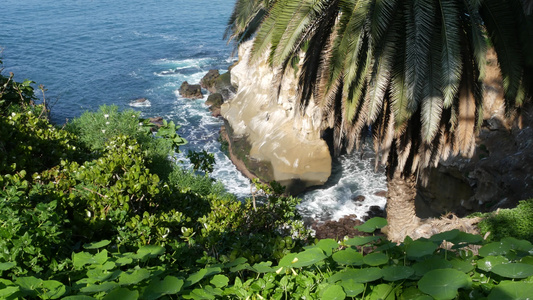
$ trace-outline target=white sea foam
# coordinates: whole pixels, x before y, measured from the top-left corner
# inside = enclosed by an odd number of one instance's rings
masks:
[[[134,100],[129,103],[129,106],[136,107],[151,107],[151,102],[145,98],[144,101],[139,101],[142,99],[137,99],[139,100]]]
[[[368,156],[361,159],[358,154],[344,155],[335,163],[332,176],[329,182],[323,187],[313,190],[301,195],[302,203],[297,207],[303,216],[323,221],[328,220],[338,220],[344,216],[355,214],[360,220],[364,217],[371,206],[378,206],[383,209],[387,201],[384,197],[376,196],[375,193],[386,189],[386,184],[385,177],[382,171],[378,172],[374,172],[372,160]],[[353,201],[358,196],[363,196],[366,198],[362,201]]]

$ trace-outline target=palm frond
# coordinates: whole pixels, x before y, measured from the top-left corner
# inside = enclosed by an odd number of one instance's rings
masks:
[[[427,53],[430,53],[430,42],[432,38],[435,18],[435,9],[434,2],[430,0],[414,0],[414,3],[406,2],[405,12],[406,20],[406,63],[406,71],[407,97],[413,101],[409,101],[409,110],[416,111],[423,98],[423,86],[430,63]]]
[[[259,27],[266,12],[265,1],[261,0],[237,0],[227,25],[223,38],[228,39],[228,43],[234,40],[236,45],[237,46],[252,37]]]
[[[323,80],[328,68],[328,54],[332,40],[331,41],[338,14],[338,0],[332,0],[324,10],[324,14],[316,21],[317,27],[308,43],[309,47],[305,52],[305,56],[300,73],[299,84],[300,103],[302,107],[307,106],[309,100],[313,95],[315,99],[320,99],[320,84]]]
[[[464,8],[465,10],[465,15],[468,16],[468,21],[463,23],[463,30],[467,33],[468,39],[470,42],[470,47],[476,61],[478,68],[479,72],[479,76],[478,81],[483,82],[485,75],[486,57],[488,49],[486,37],[485,29],[483,25],[483,21],[479,13],[479,3],[476,4],[474,1],[467,1]]]
[[[253,62],[258,60],[267,50],[271,48],[272,44],[273,37],[275,33],[275,30],[279,29],[279,26],[276,26],[278,21],[278,16],[283,13],[285,7],[289,1],[287,0],[280,0],[275,2],[270,8],[267,15],[263,21],[255,37],[254,41],[250,60]]]
[[[441,73],[442,77],[444,102],[444,107],[450,107],[457,93],[460,81],[462,69],[460,46],[460,35],[459,33],[461,29],[459,25],[459,10],[457,6],[457,1],[453,0],[439,0],[440,8],[440,18],[442,21],[442,29],[440,33],[442,38],[442,53],[441,60],[442,64]]]
[[[305,0],[303,1],[291,1],[293,10],[291,18],[287,24],[286,28],[281,36],[274,53],[273,60],[273,65],[279,65],[290,56],[300,49],[301,44],[303,40],[307,40],[314,30],[321,25],[321,17],[325,11],[324,10],[328,5],[329,0]],[[310,26],[313,30],[307,30]],[[318,25],[312,26],[312,24],[318,24]]]
[[[385,35],[393,22],[399,5],[399,0],[375,0],[372,4],[371,15],[369,16],[370,20],[370,30],[371,40],[373,45],[379,44],[379,43]]]

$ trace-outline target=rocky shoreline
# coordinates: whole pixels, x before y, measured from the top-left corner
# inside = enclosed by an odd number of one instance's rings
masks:
[[[291,80],[283,84],[278,101],[272,101],[270,96],[272,83],[277,75],[265,64],[257,63],[251,66],[247,62],[247,49],[245,44],[240,50],[241,60],[230,68],[229,72],[221,74],[216,70],[210,70],[200,83],[201,88],[208,90],[210,94],[206,102],[213,116],[222,117],[225,123],[219,134],[228,146],[228,155],[239,171],[249,178],[259,178],[265,182],[275,180],[289,187],[289,193],[296,194],[311,186],[323,184],[331,172],[331,156],[320,129],[321,114],[316,111],[304,112],[303,117],[296,114],[294,87],[297,81]],[[489,52],[488,57],[487,76],[485,80],[485,120],[478,137],[476,150],[473,159],[453,158],[442,162],[431,171],[430,181],[427,186],[418,185],[417,202],[417,214],[422,217],[437,217],[449,212],[462,216],[477,211],[487,211],[502,207],[514,207],[519,200],[533,197],[533,190],[527,187],[533,185],[533,131],[533,107],[523,108],[522,117],[510,122],[504,122],[504,116],[501,81],[495,57]],[[313,220],[308,220],[318,233],[338,230],[350,222],[352,215],[340,220],[320,223]],[[305,158],[316,163],[299,170],[297,165],[304,163]],[[280,176],[279,170],[287,167],[294,172]],[[321,177],[305,177],[318,169]],[[278,140],[268,138],[276,134],[283,137]],[[278,149],[268,148],[269,144],[277,144]],[[314,153],[318,144],[322,150]],[[387,196],[384,190],[379,196]]]

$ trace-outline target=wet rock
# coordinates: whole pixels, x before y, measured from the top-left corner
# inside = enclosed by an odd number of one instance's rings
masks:
[[[374,217],[384,217],[385,215],[384,211],[381,207],[377,206],[370,206],[366,216],[364,217],[363,218],[364,221],[368,221],[370,219]]]
[[[159,117],[152,117],[148,118],[151,124],[155,125],[155,126],[151,128],[151,132],[156,132],[162,125],[163,127],[163,117],[157,116]]]
[[[365,196],[361,195],[359,195],[355,197],[352,199],[354,202],[361,202],[365,200]]]
[[[200,85],[192,85],[190,84],[186,81],[184,81],[180,87],[179,89],[180,95],[185,98],[192,99],[199,99],[203,98],[203,96]]]
[[[212,69],[203,77],[200,83],[202,88],[206,89],[212,94],[216,93],[221,94],[224,100],[230,99],[236,91],[236,89],[233,85],[231,81],[231,75],[230,71],[226,72],[227,73],[220,74],[218,70]]]
[[[216,106],[220,107],[222,105],[224,101],[222,95],[219,93],[215,93],[209,95],[205,103],[206,105],[211,106]]]
[[[219,71],[215,69],[212,69],[208,71],[208,73],[201,79],[200,83],[201,87],[208,90],[209,92],[213,93],[217,92],[215,90],[215,85],[216,81],[220,75]]]
[[[379,191],[373,194],[376,196],[383,197],[387,197],[387,191]]]
[[[147,98],[139,98],[132,101],[132,102],[137,104],[141,104],[146,102],[147,100]]]
[[[349,215],[342,218],[337,221],[327,221],[321,224],[313,224],[312,228],[315,230],[315,237],[319,239],[332,238],[332,239],[341,240],[346,236],[351,237],[363,235],[365,234],[353,228],[364,223],[358,219],[356,215]]]

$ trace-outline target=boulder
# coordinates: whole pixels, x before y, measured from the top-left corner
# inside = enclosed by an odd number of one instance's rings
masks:
[[[201,85],[192,85],[190,84],[186,81],[184,81],[180,87],[179,90],[181,96],[185,98],[192,99],[199,99],[203,98],[203,95],[201,89]]]
[[[231,75],[230,71],[226,72],[227,73],[220,74],[218,70],[212,69],[202,78],[200,83],[202,88],[206,89],[211,93],[218,93],[222,95],[224,99],[228,99],[236,92],[236,88],[232,85],[231,80]]]
[[[221,94],[219,93],[209,94],[207,101],[204,103],[209,106],[209,110],[211,111],[212,116],[217,117],[221,116],[220,115],[220,110],[222,103],[223,105],[224,100]]]
[[[224,100],[221,94],[219,93],[214,93],[209,95],[205,103],[206,105],[211,106],[216,106],[220,107],[223,104]]]
[[[354,196],[353,201],[357,202],[361,202],[365,200],[366,198],[366,197],[362,195],[359,195],[355,197]]]
[[[212,69],[208,71],[208,73],[201,79],[200,83],[201,87],[208,90],[209,92],[213,93],[217,92],[215,90],[215,84],[217,79],[220,75],[219,71],[216,69]]]

